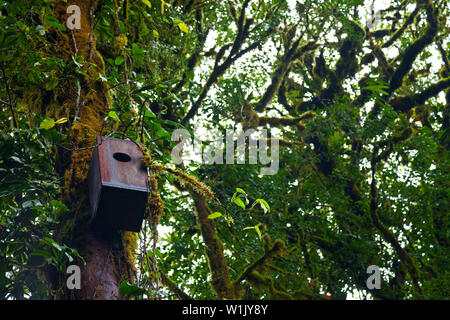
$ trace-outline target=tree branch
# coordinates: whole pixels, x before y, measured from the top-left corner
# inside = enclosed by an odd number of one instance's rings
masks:
[[[450,77],[441,80],[434,84],[429,87],[422,92],[414,95],[394,98],[390,103],[394,110],[398,112],[406,112],[410,110],[416,106],[424,104],[428,99],[437,95],[442,91],[450,87]]]
[[[175,282],[173,282],[162,270],[158,270],[161,277],[161,283],[174,293],[182,300],[194,300],[193,298],[188,295],[177,286]]]
[[[306,52],[315,50],[319,46],[315,41],[311,41],[304,45],[300,47],[299,46],[301,40],[300,36],[293,44],[285,53],[281,59],[280,66],[276,70],[272,76],[271,83],[265,92],[263,96],[255,107],[255,111],[259,112],[263,112],[274,96],[278,90],[292,62],[297,59]]]
[[[405,76],[411,69],[413,63],[422,50],[427,46],[432,43],[434,38],[437,33],[438,29],[438,13],[430,0],[427,0],[425,4],[424,4],[427,16],[428,25],[424,34],[424,35],[411,44],[405,51],[401,62],[397,69],[394,73],[390,82],[389,87],[389,94],[391,94],[402,85],[403,79]],[[417,0],[418,5],[421,1]]]
[[[419,7],[417,5],[416,7],[412,13],[408,15],[408,17],[405,21],[401,28],[396,31],[391,37],[391,38],[382,45],[382,48],[387,48],[391,46],[404,32],[409,25],[413,22],[419,11]]]

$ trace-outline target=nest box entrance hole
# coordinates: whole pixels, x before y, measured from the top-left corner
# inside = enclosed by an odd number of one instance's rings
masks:
[[[117,152],[113,154],[113,158],[118,161],[123,162],[127,162],[131,161],[131,157],[127,154],[125,153]]]

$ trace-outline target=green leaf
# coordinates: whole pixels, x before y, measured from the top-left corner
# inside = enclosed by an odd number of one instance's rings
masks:
[[[86,265],[86,261],[84,259],[75,248],[71,248],[71,251],[72,255],[78,258],[82,261],[84,265]]]
[[[29,201],[25,201],[21,204],[23,209],[31,208],[33,207],[40,206],[42,205],[40,201],[38,200],[27,200]]]
[[[169,139],[171,138],[171,134],[166,130],[158,123],[157,122],[153,122],[151,125],[152,129],[156,131],[157,136],[163,139]]]
[[[44,22],[50,26],[55,27],[62,31],[65,31],[66,29],[66,27],[58,21],[58,19],[54,17],[50,16],[48,16],[45,20],[44,18]]]
[[[381,93],[385,95],[389,95],[388,94],[384,89],[388,88],[388,86],[382,85],[371,85],[373,86],[368,86],[363,88],[363,90],[368,90],[377,93]]]
[[[39,129],[49,130],[50,129],[54,127],[55,123],[55,121],[53,119],[49,118],[45,118],[41,123]]]
[[[235,198],[234,200],[233,198],[233,202],[245,210],[245,205],[243,201],[239,198]]]
[[[40,242],[45,244],[58,250],[58,251],[62,251],[63,249],[63,247],[57,243],[52,239],[48,237],[44,237],[44,238],[39,240]]]
[[[108,116],[111,118],[119,120],[119,118],[116,112],[112,110],[108,112]]]
[[[240,206],[244,209],[245,209],[245,205],[243,201],[239,198],[242,194],[243,195],[245,199],[245,203],[249,204],[248,203],[247,195],[246,193],[243,189],[239,188],[236,188],[236,192],[234,193],[232,197],[231,202],[235,203]]]
[[[178,23],[178,26],[181,31],[185,33],[188,33],[189,31],[188,27],[183,22],[179,22],[181,23]]]
[[[135,55],[141,55],[146,51],[143,49],[139,48],[139,46],[135,43],[133,43],[132,46],[132,53]]]
[[[124,61],[124,58],[121,56],[117,56],[114,62],[116,66],[117,65],[121,65]]]
[[[257,233],[260,240],[262,239],[262,237],[260,229],[258,225],[254,227],[256,228],[255,229]]]
[[[247,196],[247,195],[244,190],[240,188],[236,188],[236,192],[233,195],[231,201],[234,202],[234,199],[238,197],[240,196],[238,195],[239,193],[245,195],[243,196]]]
[[[143,294],[147,292],[146,290],[133,284],[129,284],[128,282],[124,281],[120,284],[119,291],[119,293],[122,295],[139,295]]]
[[[144,117],[152,118],[152,119],[156,118],[156,116],[151,110],[147,108],[144,113]]]
[[[215,212],[209,215],[208,216],[209,219],[215,219],[223,215],[221,214],[223,213],[217,212]]]
[[[152,290],[151,293],[152,296],[156,296],[159,295],[164,297],[168,297],[167,293],[163,292],[165,291],[159,290]]]
[[[152,6],[149,0],[141,0],[142,2],[150,8],[152,7]]]
[[[259,225],[258,225],[251,227],[246,227],[242,229],[245,230],[255,229],[255,230],[257,233],[260,240],[262,239],[261,231],[260,230]]]
[[[259,203],[264,212],[265,213],[270,212],[270,207],[268,203],[263,199],[256,199],[252,206],[251,205],[251,209]]]
[[[61,124],[66,122],[69,120],[65,117],[64,117],[60,119],[55,122],[55,124]]]
[[[178,128],[186,128],[186,127],[179,123],[169,120],[159,120],[160,123],[171,125]]]
[[[153,30],[153,37],[157,39],[159,39],[159,34],[157,30]]]
[[[45,258],[46,259],[50,259],[52,257],[52,253],[48,251],[44,250],[36,250],[30,254],[34,255],[41,256]]]

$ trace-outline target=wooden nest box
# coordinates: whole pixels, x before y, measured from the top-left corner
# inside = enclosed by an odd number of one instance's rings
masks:
[[[143,219],[145,214],[149,190],[147,174],[147,170],[142,162],[143,154],[134,142],[107,137],[97,137],[97,142],[98,146],[94,149],[91,160],[88,175],[89,194],[93,221],[95,225],[120,230],[139,232],[141,228]]]

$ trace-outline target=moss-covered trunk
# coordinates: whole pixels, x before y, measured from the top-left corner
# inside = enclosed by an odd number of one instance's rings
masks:
[[[59,105],[56,111],[47,107],[45,101],[40,101],[40,113],[54,118],[65,116],[69,121],[65,131],[73,145],[74,151],[58,149],[57,156],[58,170],[64,177],[62,197],[64,202],[70,210],[61,220],[56,236],[57,240],[77,249],[86,262],[85,266],[79,262],[81,269],[81,289],[67,290],[65,281],[53,283],[56,299],[123,299],[119,294],[119,286],[122,280],[131,280],[134,271],[132,257],[127,251],[128,245],[120,246],[121,237],[126,236],[128,243],[136,241],[136,234],[120,234],[114,249],[111,236],[100,235],[89,226],[90,211],[87,181],[87,175],[91,156],[96,136],[101,134],[103,119],[109,107],[108,90],[106,84],[99,79],[99,74],[104,73],[104,64],[102,58],[96,49],[93,27],[93,14],[98,4],[96,0],[77,0],[69,2],[59,1],[55,3],[53,14],[64,26],[71,13],[67,13],[67,6],[75,5],[80,8],[81,28],[57,33],[58,42],[55,46],[52,54],[69,62],[76,56],[82,56],[85,62],[84,67],[88,76],[78,76],[80,90],[78,94],[75,81],[68,81],[53,91],[54,99]],[[58,279],[66,279],[60,275]],[[35,105],[34,101],[30,106]]]

